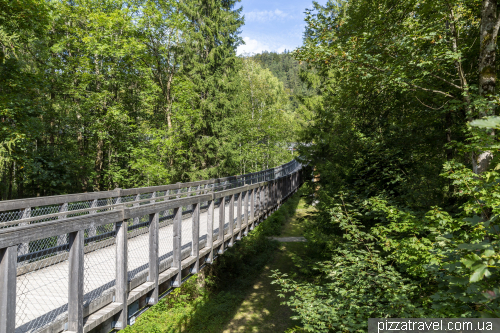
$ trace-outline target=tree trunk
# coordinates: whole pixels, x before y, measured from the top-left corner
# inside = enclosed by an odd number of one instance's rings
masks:
[[[96,175],[95,182],[95,189],[96,191],[100,191],[100,185],[102,176],[103,162],[103,150],[104,142],[102,138],[98,138],[97,147],[97,152],[95,166]]]
[[[496,73],[496,47],[498,34],[499,24],[497,16],[497,0],[483,0],[481,12],[480,39],[479,74],[479,94],[489,100],[493,100],[495,94],[497,74]],[[493,156],[490,151],[480,151],[473,153],[472,157],[473,165],[473,171],[478,175],[483,173],[488,168]],[[483,110],[480,115],[482,117],[495,114],[493,108],[490,110]]]

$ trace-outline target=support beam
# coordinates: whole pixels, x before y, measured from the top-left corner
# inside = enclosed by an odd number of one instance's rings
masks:
[[[18,246],[16,245],[6,248],[0,250],[0,333],[14,333],[15,329],[16,305],[16,277],[17,255],[17,250]]]
[[[176,277],[173,283],[173,287],[180,287],[182,280],[182,262],[181,264],[182,258],[181,254],[182,248],[182,207],[178,207],[174,209],[173,232],[173,260],[172,267],[176,268],[178,272]]]
[[[193,204],[192,227],[192,241],[191,256],[197,258],[191,269],[191,273],[196,274],[199,270],[199,240],[200,218],[200,203],[195,203],[197,204]]]
[[[117,314],[115,328],[123,329],[127,326],[128,312],[127,300],[128,298],[128,257],[127,234],[128,225],[126,221],[115,223],[116,237],[116,277],[115,298],[115,302],[121,303],[121,311]]]
[[[154,287],[148,300],[148,305],[153,305],[158,302],[159,290],[158,286],[159,274],[159,262],[158,258],[159,236],[159,213],[155,213],[153,214],[149,214],[149,272],[148,281],[154,283]]]
[[[84,230],[80,230],[80,231],[69,233],[69,277],[68,300],[68,330],[78,333],[83,333],[83,303],[84,281]]]

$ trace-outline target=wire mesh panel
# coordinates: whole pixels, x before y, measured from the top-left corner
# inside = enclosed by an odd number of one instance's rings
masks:
[[[142,272],[149,269],[149,215],[146,215],[139,218],[139,224],[134,224],[132,219],[128,221],[128,277],[129,281]]]
[[[45,255],[35,255],[31,258],[25,257],[25,265],[22,266],[18,265],[18,274],[16,284],[16,332],[34,332],[52,322],[57,318],[67,312],[68,300],[68,283],[69,265],[68,261],[69,247],[67,244],[60,247],[58,253],[48,253]],[[57,236],[30,242],[29,247],[36,247],[40,244],[57,244]]]
[[[181,227],[182,232],[181,239],[181,244],[182,250],[191,246],[192,242],[192,215],[187,218],[185,217],[188,215],[184,215],[181,224],[182,222],[182,229]],[[188,209],[184,206],[183,209],[185,211]]]
[[[85,230],[85,242],[84,267],[84,304],[86,305],[105,294],[111,288],[115,286],[116,259],[115,236],[115,227],[114,222]],[[88,236],[91,232],[94,236],[92,237]]]
[[[173,209],[172,209],[161,212],[159,218],[160,218],[159,239],[159,262],[166,260],[173,255]]]
[[[200,203],[200,207],[199,230],[199,237],[200,245],[199,247],[200,249],[206,246],[206,243],[208,231],[208,206],[209,202],[205,201]]]

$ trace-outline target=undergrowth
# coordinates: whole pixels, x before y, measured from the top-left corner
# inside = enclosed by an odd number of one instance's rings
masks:
[[[226,250],[224,254],[218,257],[212,265],[206,267],[202,273],[193,276],[184,283],[181,287],[174,290],[167,296],[137,319],[135,324],[124,329],[122,333],[145,332],[158,333],[181,332],[221,332],[225,326],[233,317],[253,283],[265,266],[271,259],[278,246],[277,242],[267,237],[280,235],[282,227],[289,218],[294,215],[300,200],[300,194],[295,194],[281,207],[240,241],[236,242],[233,247]]]

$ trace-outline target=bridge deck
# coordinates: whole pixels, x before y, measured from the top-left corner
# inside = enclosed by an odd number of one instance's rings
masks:
[[[67,313],[68,299],[68,271],[69,265],[67,259],[55,264],[21,275],[17,277],[16,333],[26,332],[35,333],[48,323]],[[114,243],[84,255],[85,266],[84,287],[85,299],[87,303],[101,295],[115,285],[116,259],[116,250]],[[148,270],[149,256],[149,233],[145,233],[128,239],[128,262],[129,280],[140,273]],[[173,225],[169,224],[159,228],[159,250],[160,262],[172,256],[173,250]],[[182,221],[182,248],[190,247],[192,237],[192,218],[188,217]],[[200,214],[200,240],[205,239],[207,234],[207,223],[208,213],[204,212]],[[214,232],[218,234],[219,218],[219,209],[215,208],[214,213]],[[229,224],[229,205],[225,206],[225,229]],[[236,219],[237,211],[235,202],[234,214]]]

